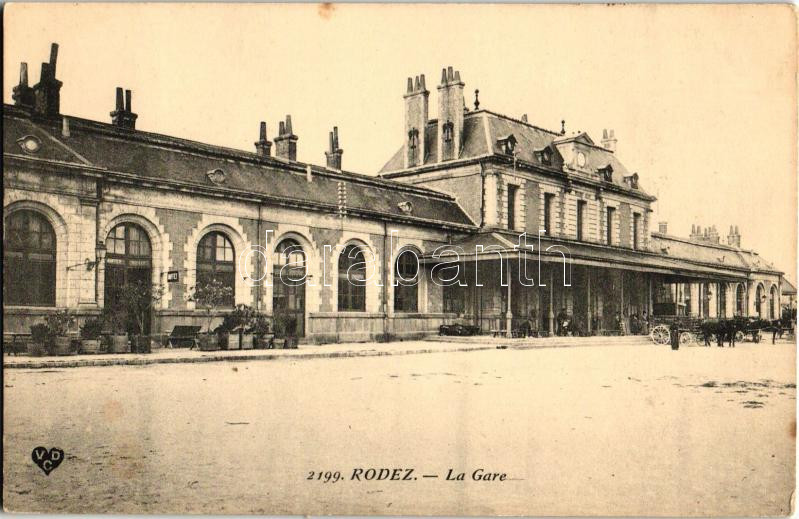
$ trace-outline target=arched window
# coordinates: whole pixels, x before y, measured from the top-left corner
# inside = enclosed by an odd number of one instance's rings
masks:
[[[419,268],[417,255],[412,250],[405,250],[399,254],[396,260],[395,265],[394,310],[397,312],[418,312],[418,283],[419,279],[418,272]]]
[[[200,286],[210,283],[214,279],[230,289],[230,294],[225,304],[233,307],[235,299],[235,253],[231,242],[222,232],[212,232],[205,235],[199,243],[197,253],[197,268],[196,283]]]
[[[304,279],[305,274],[306,262],[305,254],[300,244],[295,239],[285,239],[278,244],[275,255],[274,270],[275,280],[281,279],[287,284],[295,284]]]
[[[276,330],[279,336],[304,336],[305,322],[305,291],[306,257],[301,245],[294,239],[285,239],[278,244],[275,251],[273,283],[273,312],[276,319],[280,324]]]
[[[360,248],[354,245],[347,245],[339,257],[338,264],[338,311],[365,311],[365,293],[366,265],[363,253]]]
[[[745,303],[746,299],[745,294],[745,290],[743,284],[738,283],[736,291],[736,316],[744,316],[746,313],[746,305]]]
[[[149,238],[143,228],[134,223],[126,222],[115,226],[109,233],[106,239],[107,252],[105,266],[105,292],[104,306],[108,308],[115,308],[120,302],[120,296],[119,291],[129,284],[142,283],[149,285],[152,281],[151,246]]]
[[[3,300],[5,305],[48,306],[55,306],[56,262],[56,240],[54,231],[48,220],[39,213],[28,210],[22,210],[11,213],[5,221],[4,244],[4,273]]]

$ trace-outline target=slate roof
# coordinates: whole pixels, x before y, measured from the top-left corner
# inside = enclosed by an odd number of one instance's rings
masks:
[[[123,174],[144,180],[214,189],[224,193],[266,198],[286,203],[309,204],[336,209],[339,181],[346,184],[347,209],[361,214],[415,221],[426,224],[442,224],[470,228],[475,225],[452,197],[434,190],[364,175],[312,166],[312,182],[307,182],[306,171],[307,164],[260,156],[254,153],[146,132],[125,130],[109,124],[69,116],[70,137],[61,137],[61,119],[30,119],[25,112],[10,105],[4,105],[3,154],[14,158],[65,162],[114,174]],[[16,141],[26,135],[36,135],[42,142],[42,148],[36,153],[25,153]],[[225,182],[217,187],[209,178],[207,173],[217,169],[225,172]],[[399,205],[408,201],[413,205],[410,214],[403,211]]]
[[[797,293],[796,287],[792,284],[784,277],[783,277],[781,281],[781,291],[782,295],[796,295]]]
[[[773,264],[761,257],[756,252],[721,244],[703,242],[657,233],[651,233],[651,246],[654,251],[671,257],[717,266],[721,268],[730,268],[748,271],[759,271],[773,273],[781,273]]]
[[[464,116],[464,143],[458,159],[471,159],[495,156],[506,156],[497,140],[513,135],[517,141],[515,149],[517,160],[561,172],[563,168],[563,159],[557,149],[559,145],[577,139],[579,135],[567,136],[503,115],[482,109],[468,112]],[[614,171],[612,182],[615,186],[627,190],[631,190],[622,178],[632,174],[611,151],[599,146],[582,142],[581,150],[586,156],[586,167],[594,173],[598,173],[599,169],[611,165]],[[428,123],[425,135],[426,151],[424,165],[434,165],[438,163],[437,154],[437,119],[432,119]],[[403,147],[401,147],[381,169],[380,174],[387,178],[397,177],[404,170]],[[547,147],[553,151],[552,165],[544,165],[536,153]],[[639,188],[633,191],[639,194],[647,195],[639,182]],[[440,164],[446,165],[449,161]]]

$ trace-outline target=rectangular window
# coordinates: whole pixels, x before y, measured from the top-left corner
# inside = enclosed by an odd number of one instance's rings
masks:
[[[640,245],[640,231],[641,215],[638,213],[633,213],[633,249],[639,249]]]
[[[554,235],[553,222],[553,216],[552,214],[555,195],[551,193],[545,193],[544,202],[544,217],[545,235],[550,236]]]
[[[587,202],[583,200],[577,200],[577,212],[576,216],[577,220],[576,224],[577,226],[577,234],[576,239],[582,241],[584,238],[584,227],[585,209]]]
[[[611,207],[607,207],[606,210],[607,215],[606,218],[606,241],[608,245],[613,245],[614,218],[615,208]]]
[[[516,198],[519,186],[508,184],[507,189],[507,221],[508,229],[516,229]]]

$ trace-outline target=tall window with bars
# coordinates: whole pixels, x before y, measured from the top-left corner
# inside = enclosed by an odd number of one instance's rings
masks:
[[[615,207],[606,207],[606,241],[607,245],[613,245],[614,223]]]
[[[576,210],[576,239],[580,241],[584,241],[585,212],[585,209],[587,205],[587,202],[583,200],[578,200]]]

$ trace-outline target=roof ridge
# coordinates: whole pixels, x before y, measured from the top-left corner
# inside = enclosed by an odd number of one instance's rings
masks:
[[[507,115],[498,113],[487,109],[480,109],[478,110],[471,111],[466,115],[470,114],[474,114],[482,112],[501,118],[509,120],[519,124],[521,124],[537,130],[545,132],[556,136],[561,135],[560,133],[541,127]]]
[[[345,178],[355,182],[374,185],[396,190],[430,196],[445,200],[454,200],[452,196],[431,188],[406,184],[401,182],[376,176],[344,170],[333,170],[321,165],[283,159],[278,157],[263,157],[254,152],[247,151],[144,130],[121,130],[112,124],[72,115],[60,114],[60,117],[50,117],[42,119],[43,122],[58,125],[58,121],[62,116],[69,119],[72,131],[81,130],[100,133],[123,140],[132,140],[152,145],[170,147],[179,150],[215,156],[226,155],[241,160],[262,165],[270,165],[276,167],[292,167],[298,170],[310,166],[315,173],[337,178]],[[4,102],[4,108],[14,107],[8,115],[23,119],[30,120],[30,114]]]

